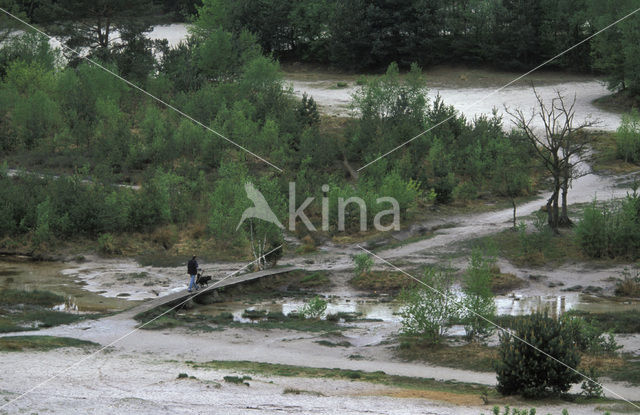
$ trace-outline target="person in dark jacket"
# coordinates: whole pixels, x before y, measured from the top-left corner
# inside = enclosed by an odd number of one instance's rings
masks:
[[[187,266],[188,270],[188,274],[190,277],[190,281],[188,289],[189,292],[192,292],[193,288],[198,289],[195,283],[198,269],[198,264],[196,260],[196,255],[194,255],[190,261],[189,261]]]

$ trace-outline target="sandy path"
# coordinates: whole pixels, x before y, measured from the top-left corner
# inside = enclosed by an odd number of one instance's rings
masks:
[[[536,100],[530,86],[511,86],[495,93],[496,88],[455,88],[432,85],[429,85],[428,96],[432,103],[438,94],[445,104],[453,106],[465,115],[469,121],[480,115],[491,116],[494,107],[503,118],[505,127],[511,129],[510,117],[504,112],[504,107],[515,108],[522,108],[527,114],[531,108],[536,107]],[[537,86],[537,91],[545,101],[550,101],[555,95],[555,91],[559,90],[565,97],[572,99],[576,94],[575,116],[576,122],[580,122],[590,116],[601,121],[599,129],[614,131],[620,124],[620,115],[595,107],[592,102],[596,99],[611,94],[602,82],[595,79],[591,81],[567,82],[550,85]],[[351,115],[352,111],[349,107],[352,95],[356,90],[356,86],[352,83],[348,87],[336,89],[336,82],[324,80],[314,81],[288,80],[296,96],[302,97],[304,92],[314,98],[324,113],[337,116],[346,116]],[[541,122],[534,120],[533,126],[541,127]]]
[[[127,414],[242,414],[253,413],[278,414],[398,414],[477,415],[482,412],[490,413],[490,406],[459,406],[427,399],[395,398],[384,396],[396,392],[395,388],[354,381],[279,377],[275,376],[251,375],[250,387],[229,384],[223,381],[223,376],[244,374],[239,372],[203,369],[195,369],[182,363],[165,361],[153,355],[130,354],[121,352],[98,355],[86,363],[46,384],[7,407],[0,409],[0,413]],[[88,353],[76,348],[42,353],[22,353],[0,354],[4,375],[0,379],[0,398],[5,401],[15,398],[19,392],[30,386],[43,382]],[[537,406],[539,413],[559,414],[562,408],[567,408],[571,415],[593,415],[593,407],[565,404]],[[323,396],[284,394],[286,387],[315,392]],[[180,372],[198,378],[182,380],[175,379]]]

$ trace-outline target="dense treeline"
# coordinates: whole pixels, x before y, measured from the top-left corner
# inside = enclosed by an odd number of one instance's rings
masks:
[[[438,0],[297,0],[207,0],[201,10],[228,31],[238,32],[244,29],[253,31],[263,48],[278,57],[298,61],[329,63],[337,67],[353,70],[377,70],[394,61],[407,70],[412,61],[424,66],[438,64],[482,64],[504,69],[530,69],[562,52],[635,9],[638,4],[632,0],[601,1],[597,0],[466,0],[460,1]],[[612,88],[629,88],[636,96],[640,91],[640,67],[638,61],[640,54],[640,16],[635,15],[551,62],[548,66],[579,71],[601,71],[609,76]]]
[[[124,13],[130,13],[132,5],[134,10],[139,4],[143,4],[145,8],[136,10],[139,19],[153,14],[155,20],[167,18],[173,21],[186,19],[195,14],[197,7],[201,5],[201,0],[147,0],[143,1],[135,0],[124,2],[117,0],[106,1],[98,0],[93,1],[77,0],[2,0],[0,4],[4,8],[21,15],[36,24],[49,24],[58,19],[63,11],[79,13],[86,13],[88,5],[95,5],[105,10],[111,8],[122,8]],[[84,11],[74,10],[69,6],[85,7]]]

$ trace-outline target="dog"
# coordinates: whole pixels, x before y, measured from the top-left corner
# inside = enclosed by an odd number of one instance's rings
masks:
[[[209,286],[208,285],[212,278],[211,276],[205,276],[199,275],[197,276],[196,285],[201,287],[205,286]]]

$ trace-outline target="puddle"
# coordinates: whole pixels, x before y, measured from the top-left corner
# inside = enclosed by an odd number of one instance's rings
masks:
[[[55,310],[62,311],[85,312],[105,312],[122,310],[130,307],[132,302],[125,299],[104,297],[94,292],[87,291],[83,283],[61,272],[70,265],[58,262],[43,262],[19,261],[13,262],[4,259],[0,264],[0,288],[6,289],[51,291],[66,298],[65,302],[54,307]]]
[[[593,297],[578,293],[569,293],[561,296],[498,296],[495,300],[499,315],[524,315],[546,310],[553,316],[560,315],[572,309],[593,312],[604,312],[636,310],[640,310],[640,302],[621,303],[610,301],[604,301],[592,302]],[[358,298],[352,299],[342,298],[336,299],[332,298],[328,301],[326,314],[347,313],[353,313],[362,319],[378,320],[390,323],[400,323],[401,319],[400,315],[401,305],[396,302],[383,303],[367,298]],[[248,305],[240,302],[230,302],[199,306],[187,312],[214,316],[224,312],[231,313],[235,322],[250,323],[260,320],[242,317],[244,310],[264,310],[272,313],[277,312],[287,314],[298,311],[304,305],[304,301],[300,299],[284,299],[281,303],[266,302]],[[449,332],[453,334],[457,332],[463,333],[463,326],[454,326]]]

